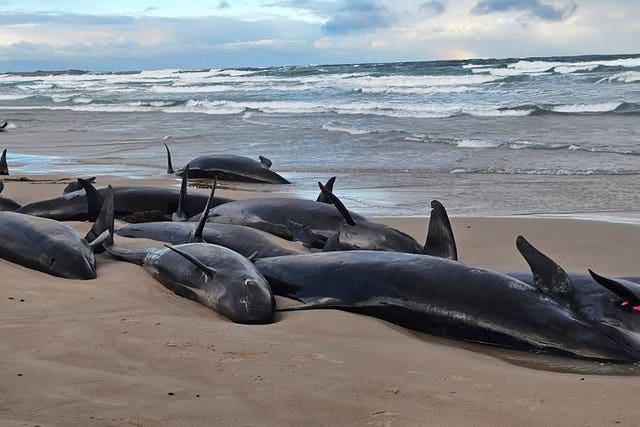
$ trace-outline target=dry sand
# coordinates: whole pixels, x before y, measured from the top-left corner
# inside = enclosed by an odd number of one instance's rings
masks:
[[[640,366],[619,368],[557,357],[532,355],[420,336],[377,319],[333,310],[284,313],[275,324],[259,326],[236,325],[197,303],[175,296],[137,266],[99,255],[96,281],[62,280],[0,259],[0,425],[132,425],[136,426],[259,425],[637,425],[640,377],[634,375]],[[587,221],[516,218],[452,218],[462,261],[500,270],[526,270],[526,266],[515,250],[515,235],[523,234],[570,271],[584,271],[588,266],[606,274],[638,274],[636,243],[640,241],[640,226]],[[6,181],[4,195],[23,203],[58,194],[65,185]],[[383,220],[423,240],[426,229],[426,218],[388,218]],[[124,182],[100,177],[99,185]],[[85,231],[89,224],[75,223],[77,230]],[[153,183],[176,186],[172,179]],[[123,245],[133,244],[129,239],[120,239]]]

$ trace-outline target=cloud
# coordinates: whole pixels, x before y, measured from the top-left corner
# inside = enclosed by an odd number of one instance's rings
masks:
[[[445,6],[442,2],[435,0],[431,0],[425,2],[420,5],[420,10],[425,11],[431,16],[436,16],[442,14],[445,10]]]
[[[88,26],[111,25],[126,25],[135,23],[136,17],[117,15],[93,15],[75,14],[69,13],[65,14],[55,13],[22,13],[18,12],[12,13],[8,13],[0,14],[0,25],[6,26],[17,25],[61,25],[70,26],[77,25]]]
[[[158,10],[159,10],[159,8],[154,6],[150,6],[143,9],[141,13],[144,15],[154,12]]]
[[[397,19],[394,13],[372,1],[368,0],[356,0],[352,1],[345,1],[343,7],[323,25],[323,31],[328,34],[341,35],[352,33],[364,32],[391,26]]]
[[[221,1],[220,1],[217,7],[219,9],[228,9],[231,7],[227,0],[223,0]]]
[[[524,11],[544,20],[555,21],[564,20],[573,14],[577,8],[577,4],[572,0],[564,3],[564,6],[556,6],[544,3],[540,0],[482,0],[472,8],[472,13],[480,15],[496,12]]]

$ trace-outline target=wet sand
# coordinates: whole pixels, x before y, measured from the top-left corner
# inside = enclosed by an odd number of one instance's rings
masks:
[[[98,255],[98,279],[91,281],[62,280],[0,259],[0,425],[134,425],[138,426],[225,425],[636,425],[640,366],[621,369],[588,362],[511,352],[423,336],[373,318],[332,310],[283,313],[275,324],[258,326],[238,325],[198,304],[171,294],[140,267]],[[515,235],[522,234],[569,271],[584,272],[588,267],[604,274],[638,274],[636,243],[640,240],[640,226],[568,219],[454,217],[452,221],[462,261],[499,270],[526,270],[526,265],[515,249]],[[6,181],[3,195],[23,203],[59,194],[65,184]],[[380,218],[423,241],[426,232],[427,218]],[[149,181],[98,177],[98,185],[130,183],[136,185],[178,185],[174,179]],[[122,246],[155,244],[120,238]],[[221,191],[220,195],[239,198],[248,194]],[[89,223],[72,223],[80,231],[87,231]]]

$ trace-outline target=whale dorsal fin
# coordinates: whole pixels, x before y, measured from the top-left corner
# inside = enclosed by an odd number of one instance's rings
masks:
[[[88,214],[89,220],[94,221],[98,218],[103,205],[104,199],[98,192],[92,184],[89,179],[77,178],[77,180],[82,186],[85,191],[87,199],[88,207]]]
[[[190,240],[192,242],[203,242],[203,231],[206,223],[208,219],[208,213],[210,209],[217,185],[217,178],[214,177],[214,179],[210,194],[204,209],[201,215],[197,225]]]
[[[108,237],[103,241],[108,245],[113,245],[114,211],[114,194],[111,185],[108,185],[105,196],[103,200],[99,214],[94,224],[85,237],[85,240],[90,243],[90,245],[94,253],[102,253],[104,250],[103,242],[95,242],[107,229],[109,232]]]
[[[327,182],[325,183],[325,187],[331,192],[333,192],[333,188],[336,178],[334,175],[333,177],[329,178]],[[331,202],[325,194],[321,191],[316,201],[318,202],[330,204]]]
[[[211,278],[211,277],[215,276],[216,272],[213,268],[209,267],[199,260],[191,255],[175,247],[168,245],[164,245],[169,249],[177,253],[185,258],[204,271],[207,276]]]
[[[174,170],[172,164],[171,154],[169,149],[166,143],[163,143],[166,149],[167,157],[167,174],[174,174]]]
[[[446,211],[443,205],[437,200],[431,201],[431,210],[428,227],[428,232],[425,244],[423,248],[423,254],[454,260],[458,260],[457,249],[451,225]]]
[[[562,300],[567,303],[571,303],[574,290],[574,288],[568,275],[560,266],[530,244],[521,234],[516,240],[516,246],[531,268],[534,278],[534,283],[537,288],[548,295]]]
[[[596,282],[608,289],[625,301],[629,302],[633,306],[640,306],[640,284],[622,279],[613,279],[601,276],[589,269],[588,271]]]
[[[269,159],[265,157],[260,155],[258,157],[261,164],[263,166],[268,169],[272,166],[272,161]]]
[[[0,175],[9,175],[8,165],[7,162],[6,157],[7,153],[7,149],[4,149],[0,158]]]
[[[322,252],[329,252],[340,251],[341,249],[339,237],[340,233],[336,232],[337,233],[332,234],[327,240],[323,248]]]
[[[0,129],[5,129],[7,127],[8,123],[9,122],[5,121],[1,124],[3,125],[0,125]]]
[[[322,193],[330,202],[330,203],[334,205],[338,211],[342,216],[346,223],[354,227],[356,224],[349,212],[344,205],[337,196],[336,196],[330,191],[320,182],[317,182],[320,188]]]
[[[187,164],[183,172],[180,192],[178,204],[177,211],[172,214],[172,221],[177,222],[182,222],[187,221],[186,211],[187,207],[188,176],[189,172],[189,165]]]

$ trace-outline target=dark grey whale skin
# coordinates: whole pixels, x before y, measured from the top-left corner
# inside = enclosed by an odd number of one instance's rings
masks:
[[[83,237],[70,227],[54,220],[36,217],[13,212],[0,212],[0,257],[18,264],[56,276],[72,279],[88,280],[96,278],[96,267],[95,258],[91,248]]]
[[[602,324],[590,322],[566,304],[553,298],[531,285],[504,274],[437,257],[401,253],[366,251],[347,251],[258,259],[255,264],[269,282],[274,293],[299,300],[306,304],[299,309],[333,308],[356,312],[380,318],[411,329],[445,337],[536,352],[553,352],[576,357],[631,362],[640,361],[640,350],[621,339],[615,339]]]
[[[139,212],[156,211],[164,213],[169,217],[177,210],[180,192],[176,189],[171,189],[154,187],[124,186],[113,187],[115,202],[115,215],[125,215]],[[56,198],[34,202],[23,206],[17,210],[17,212],[63,221],[81,221],[92,219],[89,215],[86,195],[84,189],[64,194]],[[187,213],[191,216],[201,212],[206,204],[209,195],[197,193],[188,194]],[[214,206],[231,201],[231,199],[216,196],[213,201]],[[106,188],[102,188],[97,190],[103,198],[107,192]]]
[[[22,206],[11,199],[0,196],[0,211],[14,211],[20,208]]]

